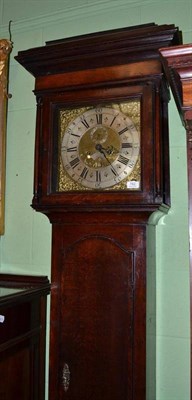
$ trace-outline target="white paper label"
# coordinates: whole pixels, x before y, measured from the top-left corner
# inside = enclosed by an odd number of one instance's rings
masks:
[[[128,181],[127,184],[127,188],[130,189],[139,189],[140,185],[140,182],[138,181],[133,181],[135,180],[131,181]]]
[[[4,315],[0,315],[0,323],[3,323],[5,319],[5,316]]]

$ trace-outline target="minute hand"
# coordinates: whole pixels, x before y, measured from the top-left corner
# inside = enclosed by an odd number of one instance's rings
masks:
[[[105,149],[103,148],[101,144],[98,143],[98,145],[97,143],[95,147],[97,151],[98,150],[101,154],[103,154],[108,163],[111,165],[111,163],[107,157],[105,153]]]
[[[97,144],[96,146],[96,150],[97,150],[102,154],[103,154],[105,158],[110,165],[111,166],[111,170],[115,176],[119,176],[118,175],[115,169],[107,157],[106,158],[105,149],[100,145],[102,144]]]

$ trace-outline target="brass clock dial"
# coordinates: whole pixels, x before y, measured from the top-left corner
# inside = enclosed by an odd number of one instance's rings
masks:
[[[132,119],[120,110],[119,107],[105,106],[88,108],[82,111],[70,121],[64,128],[61,140],[61,166],[68,180],[73,182],[81,188],[89,190],[119,189],[119,185],[123,182],[126,189],[139,189],[140,185],[139,179],[129,181],[129,177],[133,172],[139,159],[140,151],[140,137],[138,129]]]

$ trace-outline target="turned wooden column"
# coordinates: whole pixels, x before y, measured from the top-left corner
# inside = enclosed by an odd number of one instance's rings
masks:
[[[161,57],[165,72],[173,94],[183,124],[186,130],[187,140],[187,153],[188,175],[189,212],[189,241],[190,249],[189,253],[190,257],[190,313],[191,327],[192,325],[192,43],[187,45],[182,45],[168,48],[160,49]],[[192,362],[192,327],[191,329],[191,364]],[[192,371],[191,373],[191,393],[192,391]]]
[[[8,80],[7,78],[8,74],[8,67],[9,55],[12,49],[12,44],[9,40],[5,39],[0,39],[0,235],[4,234],[4,213],[5,191],[5,165],[6,143],[6,119],[7,99],[10,97],[7,92]]]

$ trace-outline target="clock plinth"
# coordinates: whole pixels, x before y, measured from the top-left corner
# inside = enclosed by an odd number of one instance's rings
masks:
[[[20,52],[16,58],[25,68],[35,76],[35,92],[37,99],[37,115],[35,157],[35,171],[33,207],[48,216],[52,225],[52,275],[50,365],[49,400],[83,400],[91,398],[95,400],[146,400],[146,229],[148,218],[163,203],[169,206],[169,162],[167,112],[169,95],[158,51],[158,47],[174,45],[181,42],[180,33],[174,25],[147,25],[106,32],[50,42],[43,47]]]

